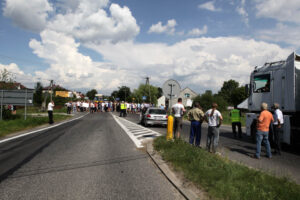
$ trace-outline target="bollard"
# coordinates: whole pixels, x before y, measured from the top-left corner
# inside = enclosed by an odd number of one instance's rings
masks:
[[[173,127],[174,117],[170,115],[171,116],[168,116],[167,130],[166,139],[168,140],[172,140],[173,138]]]

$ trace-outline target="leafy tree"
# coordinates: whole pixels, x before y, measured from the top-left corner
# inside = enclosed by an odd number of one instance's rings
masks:
[[[223,85],[221,89],[218,94],[219,95],[223,97],[229,104],[234,104],[232,98],[232,94],[235,90],[236,89],[239,87],[239,83],[234,80],[230,79],[232,80],[226,81],[225,82],[224,80]]]
[[[234,106],[236,106],[246,99],[248,96],[245,90],[245,87],[243,86],[241,87],[239,87],[234,90],[231,95],[231,102],[232,102]]]
[[[35,91],[33,97],[33,101],[35,105],[41,105],[43,101],[43,95],[42,90],[43,92],[43,87],[41,83],[42,82],[37,82],[35,87]]]
[[[97,95],[97,90],[93,89],[89,91],[86,93],[86,95],[90,100],[94,100],[96,93]]]
[[[196,96],[193,100],[195,104],[195,102],[199,102],[204,111],[205,111],[211,108],[212,103],[214,102],[218,104],[218,109],[221,111],[225,110],[227,106],[227,103],[223,97],[217,94],[213,94],[211,90],[207,90],[206,92],[201,95]]]
[[[159,94],[159,89],[156,87],[151,85],[141,84],[140,84],[138,88],[134,90],[132,97],[136,99],[134,100],[137,102],[150,102],[156,104]],[[146,96],[146,100],[141,99],[143,98],[141,97]],[[149,95],[150,93],[150,97]]]
[[[163,96],[163,91],[161,87],[156,88],[158,89],[158,93],[157,98],[161,98],[159,97]]]
[[[121,86],[123,87],[119,87],[118,93],[117,97],[120,98],[121,101],[127,101],[129,100],[129,96],[131,96],[131,92],[130,88],[126,86]]]
[[[10,81],[10,83],[14,82],[15,78],[14,74],[11,72],[9,72],[5,67],[4,69],[0,71],[0,82],[5,82],[9,83]]]

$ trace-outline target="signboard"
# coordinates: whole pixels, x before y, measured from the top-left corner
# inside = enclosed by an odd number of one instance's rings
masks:
[[[187,107],[192,107],[193,101],[191,99],[187,99],[186,104]]]
[[[121,98],[116,98],[116,101],[119,101],[120,99]]]
[[[0,90],[0,101],[1,105],[7,105],[24,106],[32,106],[33,104],[33,91],[35,90],[30,90],[26,89],[28,90]]]
[[[148,98],[145,96],[143,96],[142,99],[145,100]]]

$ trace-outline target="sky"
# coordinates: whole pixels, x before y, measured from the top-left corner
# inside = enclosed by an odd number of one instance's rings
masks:
[[[100,93],[108,94],[124,85],[128,86],[132,89],[137,88],[141,83],[145,83],[145,77],[150,77],[150,84],[160,87],[169,79],[174,79],[178,81],[182,88],[189,87],[198,93],[202,93],[206,90],[218,91],[224,82],[233,79],[237,81],[242,85],[249,81],[249,75],[256,65],[261,67],[264,63],[286,59],[292,52],[300,52],[300,0],[158,0],[1,0],[0,31],[0,70],[6,69],[14,73],[16,81],[33,88],[37,81],[46,86],[51,80],[69,90],[84,91],[95,89]]]

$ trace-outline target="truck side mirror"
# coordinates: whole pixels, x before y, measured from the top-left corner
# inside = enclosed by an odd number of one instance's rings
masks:
[[[249,93],[249,84],[246,84],[245,87],[245,92],[247,95],[248,97]]]

